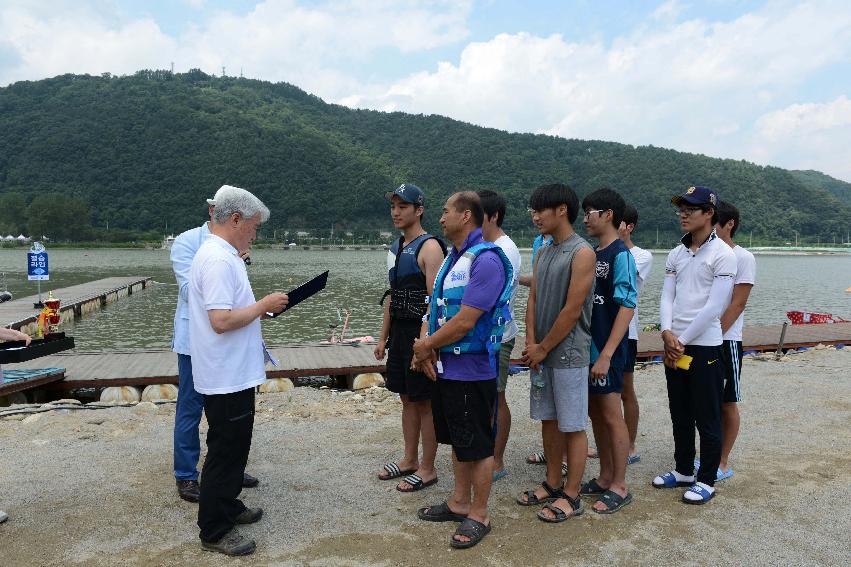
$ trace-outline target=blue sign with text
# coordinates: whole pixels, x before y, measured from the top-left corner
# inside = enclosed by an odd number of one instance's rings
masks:
[[[36,253],[30,252],[27,254],[28,258],[28,280],[32,281],[36,280],[43,281],[49,280],[48,255],[46,252],[40,252]]]

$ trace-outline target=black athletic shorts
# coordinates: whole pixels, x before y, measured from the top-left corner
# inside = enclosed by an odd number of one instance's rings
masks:
[[[497,387],[496,378],[486,380],[470,381],[449,380],[438,378],[432,403],[432,410],[436,436],[438,443],[451,445],[459,461],[464,462],[473,462],[493,456],[495,443],[494,418],[497,395]]]
[[[435,383],[422,373],[410,369],[413,352],[413,345],[414,339],[419,337],[422,322],[401,323],[394,320],[391,325],[388,347],[388,353],[386,367],[386,386],[388,390],[401,395],[406,395],[412,401],[431,400]]]
[[[724,340],[722,347],[722,359],[724,366],[724,389],[722,401],[726,403],[733,403],[741,401],[740,385],[740,377],[742,366],[742,341],[736,341]]]
[[[631,373],[634,372],[637,355],[637,349],[638,341],[635,339],[628,339],[627,344],[627,353],[623,371],[627,373]]]

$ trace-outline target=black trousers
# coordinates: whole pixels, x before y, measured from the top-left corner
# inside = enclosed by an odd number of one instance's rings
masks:
[[[665,368],[667,387],[675,448],[676,472],[690,477],[694,472],[695,444],[695,425],[700,437],[700,465],[696,480],[713,487],[720,462],[722,437],[721,428],[721,405],[724,377],[724,364],[722,358],[722,350],[720,346],[686,346],[685,354],[694,357],[689,370]]]
[[[235,518],[247,508],[238,498],[242,489],[243,477],[250,449],[253,429],[255,402],[254,387],[236,393],[213,395],[204,395],[204,408],[208,423],[207,444],[208,450],[201,474],[198,519],[201,541],[216,542],[235,526]]]

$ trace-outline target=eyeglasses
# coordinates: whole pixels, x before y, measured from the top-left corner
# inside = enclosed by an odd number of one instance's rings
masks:
[[[601,215],[609,209],[605,209],[603,210],[592,210],[585,212],[583,218],[587,220],[594,213],[598,213]]]
[[[693,214],[697,212],[701,212],[704,210],[699,207],[682,207],[674,210],[676,217],[689,217]]]

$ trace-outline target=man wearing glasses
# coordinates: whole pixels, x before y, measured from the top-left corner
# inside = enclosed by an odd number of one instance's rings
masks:
[[[720,318],[728,303],[737,269],[736,259],[732,249],[717,236],[713,227],[717,221],[718,195],[709,187],[690,187],[684,194],[671,198],[677,208],[681,227],[686,232],[681,244],[669,253],[666,264],[660,311],[666,377],[675,448],[675,469],[654,478],[652,485],[658,488],[689,487],[683,494],[682,501],[689,504],[704,504],[715,496],[714,485],[721,455],[721,405],[724,376],[722,357],[722,334]],[[700,439],[701,466],[694,477],[695,442],[694,430],[696,424]]]

